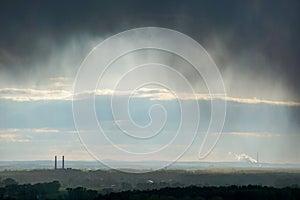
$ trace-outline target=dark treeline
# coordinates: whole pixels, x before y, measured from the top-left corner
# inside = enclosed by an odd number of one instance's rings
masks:
[[[22,199],[26,200],[43,199],[47,199],[51,198],[56,199],[59,195],[60,183],[57,181],[50,182],[46,183],[26,184],[18,184],[14,179],[8,178],[0,182],[1,187],[0,188],[0,199]]]
[[[253,199],[257,200],[262,199],[294,199],[292,200],[300,199],[300,187],[291,188],[293,187],[280,188],[257,186],[250,185],[248,186],[206,187],[201,187],[193,186],[181,188],[182,187],[170,188],[168,187],[160,189],[144,190],[131,190],[120,192],[112,192],[110,193],[88,189],[81,187],[62,189],[60,184],[58,181],[54,181],[46,183],[26,184],[19,184],[14,180],[10,178],[0,181],[0,199],[18,199],[25,200],[48,199],[75,200],[91,200],[89,199],[108,200],[126,199],[133,200],[137,199],[150,200],[158,199],[163,200],[174,200],[178,199],[190,200],[194,199],[198,200],[213,199],[228,199],[232,200],[237,199]]]
[[[7,178],[0,181],[0,200],[9,200],[13,199],[28,200],[35,200],[42,199],[40,200],[52,199],[71,200],[80,199],[84,200],[95,199],[98,197],[98,192],[94,190],[87,189],[83,187],[71,188],[67,188],[61,191],[61,184],[57,181],[48,182],[44,183],[28,184],[18,184],[18,182],[11,178]]]
[[[300,188],[278,188],[258,186],[238,186],[216,187],[199,187],[193,186],[182,188],[164,188],[156,190],[136,191],[128,191],[116,193],[111,193],[107,195],[99,195],[96,199],[102,200],[106,200],[127,199],[134,200],[138,199],[147,200],[152,200],[156,199],[163,200],[221,200],[233,200],[237,199],[250,200],[263,200],[270,199],[274,200],[293,199],[293,200],[300,199]]]

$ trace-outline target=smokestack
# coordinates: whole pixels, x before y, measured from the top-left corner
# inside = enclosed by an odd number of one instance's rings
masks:
[[[54,169],[57,170],[57,156],[55,156],[55,164]]]
[[[62,156],[62,169],[64,169],[64,156]]]
[[[259,153],[257,151],[257,160],[256,158],[258,164],[259,162]]]

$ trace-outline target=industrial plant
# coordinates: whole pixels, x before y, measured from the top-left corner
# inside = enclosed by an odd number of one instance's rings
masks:
[[[57,157],[55,154],[54,165],[54,170],[55,170],[59,169],[57,167]],[[64,160],[64,156],[62,156],[62,165],[61,169],[64,170],[65,168]]]

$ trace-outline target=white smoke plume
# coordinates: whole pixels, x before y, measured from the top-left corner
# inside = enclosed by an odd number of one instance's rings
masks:
[[[244,153],[240,154],[236,154],[231,152],[229,152],[229,155],[234,155],[234,158],[239,161],[244,161],[252,163],[258,163],[258,161],[250,156]]]

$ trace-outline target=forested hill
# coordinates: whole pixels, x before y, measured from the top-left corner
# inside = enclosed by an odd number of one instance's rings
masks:
[[[172,188],[168,187],[160,189],[146,190],[131,190],[120,192],[111,192],[106,194],[102,192],[81,187],[61,189],[59,181],[55,181],[47,183],[25,184],[19,184],[12,179],[6,179],[1,183],[5,184],[0,188],[0,200],[17,199],[23,200],[46,199],[77,200],[124,200],[129,199],[133,200],[137,199],[148,200],[157,200],[155,199],[164,200],[195,200],[216,199],[220,200],[225,199],[225,200],[240,199],[253,199],[257,200],[264,199],[275,199],[273,200],[289,199],[293,200],[300,199],[300,188],[296,187],[276,188],[272,187],[254,186],[253,185],[245,186],[209,187],[199,187],[195,186],[183,187],[184,188],[178,187]]]

